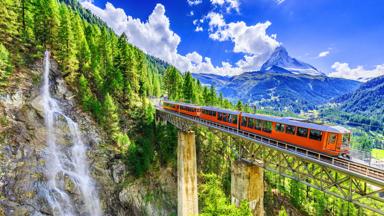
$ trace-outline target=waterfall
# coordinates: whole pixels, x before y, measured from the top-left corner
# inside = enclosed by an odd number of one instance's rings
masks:
[[[46,142],[47,146],[44,152],[45,165],[44,172],[46,180],[40,188],[40,192],[46,200],[51,208],[54,215],[84,215],[97,216],[102,214],[97,193],[94,182],[90,175],[89,166],[86,155],[86,147],[82,140],[80,131],[76,122],[62,112],[58,101],[51,97],[50,90],[49,76],[50,66],[50,53],[46,50],[44,61],[44,72],[43,83],[41,91],[42,100],[45,118],[46,136]],[[73,186],[79,198],[75,200],[73,195],[65,189],[68,184]],[[69,144],[65,145],[61,143],[63,137],[68,140]],[[65,125],[66,129],[61,125]],[[59,132],[64,131],[64,134]]]

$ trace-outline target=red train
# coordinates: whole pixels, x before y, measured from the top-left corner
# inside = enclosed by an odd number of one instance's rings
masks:
[[[164,109],[183,114],[196,117],[214,122],[241,130],[246,131],[276,140],[277,140],[333,156],[337,156],[349,158],[349,151],[351,132],[343,127],[339,126],[333,126],[313,123],[302,119],[287,117],[279,117],[257,114],[252,114],[236,111],[214,108],[216,107],[199,106],[183,103],[167,101],[164,101],[162,105]]]

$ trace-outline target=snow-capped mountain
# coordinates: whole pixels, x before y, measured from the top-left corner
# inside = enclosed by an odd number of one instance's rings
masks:
[[[278,110],[290,110],[296,112],[313,109],[317,106],[328,102],[334,98],[355,90],[359,87],[360,82],[339,78],[329,77],[322,73],[314,67],[289,56],[285,48],[280,45],[273,53],[267,62],[264,63],[260,71],[248,72],[232,77],[227,77],[211,74],[193,74],[194,78],[199,79],[202,84],[207,85],[212,85],[227,98],[234,102],[238,100],[261,107],[269,107]]]
[[[325,75],[313,66],[309,64],[300,61],[294,58],[290,57],[287,51],[283,46],[278,46],[272,54],[270,58],[263,64],[260,71],[265,72],[278,72],[298,74],[306,74],[316,76],[321,76]]]

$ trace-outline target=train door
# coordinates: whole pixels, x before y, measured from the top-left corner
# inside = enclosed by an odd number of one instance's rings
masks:
[[[327,150],[336,151],[337,139],[337,134],[333,133],[328,133],[328,137],[326,145],[326,148]]]

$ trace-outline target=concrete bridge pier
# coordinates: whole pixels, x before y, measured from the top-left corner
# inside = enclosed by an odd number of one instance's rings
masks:
[[[246,200],[248,201],[251,210],[254,216],[263,216],[264,214],[263,200],[264,196],[263,173],[263,168],[257,166],[253,164],[243,161],[237,160],[232,163],[231,170],[231,202],[237,206],[239,206],[241,201]]]
[[[198,206],[197,173],[196,154],[195,133],[192,131],[185,132],[180,130],[178,133],[177,162],[178,186],[178,212],[177,210],[179,216],[193,216],[198,215]]]

